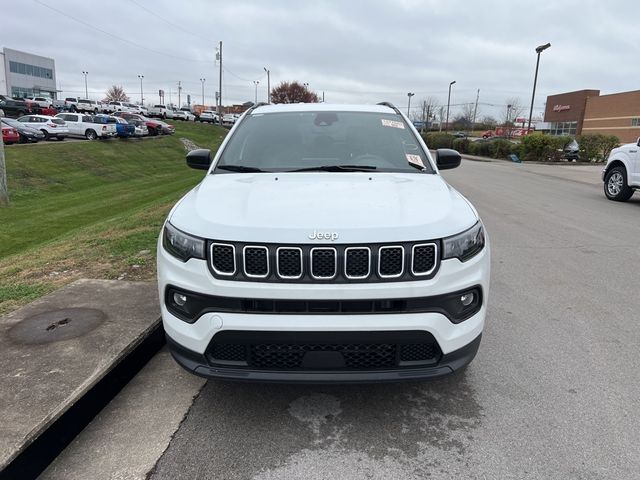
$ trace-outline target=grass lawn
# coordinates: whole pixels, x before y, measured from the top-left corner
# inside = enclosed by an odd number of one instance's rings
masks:
[[[78,278],[94,278],[140,280],[153,280],[155,273],[155,245],[161,224],[172,205],[201,179],[204,172],[188,168],[184,160],[186,151],[180,139],[185,138],[204,148],[217,149],[227,130],[212,125],[177,121],[175,136],[143,139],[71,142],[42,142],[38,144],[5,147],[10,206],[0,209],[0,314],[5,313]]]

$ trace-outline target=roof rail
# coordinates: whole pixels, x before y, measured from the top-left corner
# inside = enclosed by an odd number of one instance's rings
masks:
[[[263,106],[269,105],[268,103],[264,102],[260,102],[253,104],[248,110],[249,112],[252,111],[257,108]]]
[[[389,102],[380,102],[376,105],[386,106],[394,110],[396,113],[401,115],[401,112],[396,106]]]

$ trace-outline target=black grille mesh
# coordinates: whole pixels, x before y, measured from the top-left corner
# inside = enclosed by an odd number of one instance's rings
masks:
[[[396,276],[401,274],[403,270],[403,247],[390,247],[388,248],[380,249],[379,253],[380,257],[379,272],[381,276]]]
[[[311,272],[313,277],[318,278],[331,278],[335,276],[336,272],[336,251],[333,249],[314,249],[311,254],[312,256],[312,261]]]
[[[278,252],[278,270],[280,275],[286,277],[299,277],[302,275],[301,264],[301,251],[294,248],[281,248]]]
[[[228,274],[231,274],[235,272],[234,248],[229,245],[213,244],[211,251],[211,261],[214,268],[220,272]]]
[[[434,245],[421,245],[414,248],[413,263],[413,273],[419,274],[428,272],[434,268],[436,261],[436,250]]]
[[[228,344],[224,344],[214,343],[211,352],[211,357],[218,360],[231,361],[246,361],[246,353],[247,349],[244,344],[233,344],[235,343]]]
[[[245,247],[244,252],[245,272],[250,275],[259,276],[266,276],[268,273],[268,253],[266,248],[258,247]]]
[[[259,344],[251,345],[251,359],[248,366],[264,369],[279,369],[283,370],[300,369],[306,352],[320,351],[327,352],[339,352],[343,356],[346,369],[376,369],[392,367],[396,365],[396,345],[392,344],[312,344]]]
[[[434,359],[438,354],[438,352],[434,345],[430,343],[421,343],[417,344],[406,344],[400,345],[400,353],[399,355],[400,361],[424,361]]]
[[[345,270],[347,277],[358,278],[367,276],[369,272],[370,268],[369,264],[370,258],[369,250],[364,248],[355,248],[347,250],[345,257]]]

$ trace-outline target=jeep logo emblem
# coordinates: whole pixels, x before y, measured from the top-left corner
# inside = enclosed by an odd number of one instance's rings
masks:
[[[327,240],[334,241],[338,239],[340,235],[336,232],[320,232],[314,229],[313,233],[308,236],[309,239],[314,240]]]

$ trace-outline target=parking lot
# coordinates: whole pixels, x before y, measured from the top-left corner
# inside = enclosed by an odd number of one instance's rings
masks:
[[[471,478],[486,479],[561,478],[565,479],[636,478],[640,465],[640,437],[637,413],[640,403],[637,313],[640,309],[637,280],[640,196],[624,204],[605,200],[597,166],[566,167],[464,161],[461,168],[445,173],[448,180],[474,203],[484,220],[492,242],[492,286],[487,323],[478,356],[464,373],[431,383],[330,386],[226,383],[218,381],[196,381],[172,362],[166,351],[159,354],[127,389],[62,453],[43,478],[86,478],[102,470],[124,478],[144,461],[154,466],[150,479],[203,478],[245,479],[306,478]],[[153,398],[163,415],[141,407],[134,390],[162,392]],[[179,426],[163,454],[161,445],[171,425]],[[119,442],[111,442],[116,418]],[[156,443],[156,456],[149,452]]]

